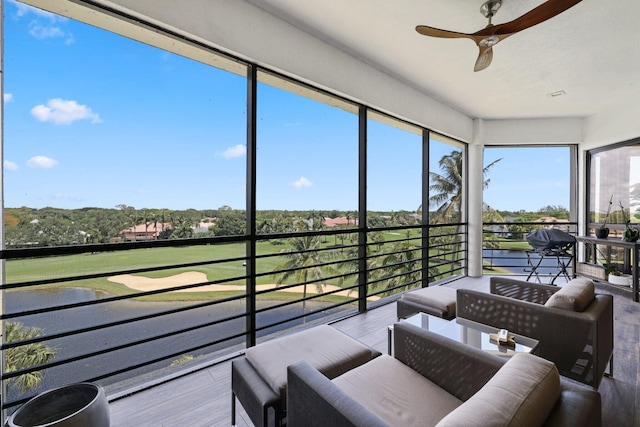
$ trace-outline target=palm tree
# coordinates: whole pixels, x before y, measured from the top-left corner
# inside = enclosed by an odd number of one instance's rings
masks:
[[[54,357],[57,350],[41,342],[39,342],[11,348],[5,351],[5,370],[7,373],[34,366],[46,363]],[[5,339],[7,343],[27,340],[39,337],[42,333],[43,329],[36,327],[28,327],[19,322],[5,322]],[[21,392],[25,392],[37,386],[41,383],[43,376],[43,371],[35,371],[18,376],[9,380],[8,383],[14,382]]]
[[[385,268],[377,269],[375,276],[382,279],[388,277],[386,281],[377,282],[375,287],[384,283],[384,288],[389,290],[389,296],[392,289],[403,285],[410,282],[419,282],[421,278],[421,273],[419,269],[421,262],[421,258],[418,253],[419,247],[408,242],[397,242],[393,244],[392,253],[387,254],[380,259],[379,264]]]
[[[256,230],[258,234],[269,234],[272,232],[273,226],[273,221],[270,219],[266,218],[262,218],[258,223],[256,226]]]
[[[500,249],[500,241],[494,232],[483,232],[483,249],[491,249],[490,267],[492,270],[493,266],[493,253],[494,249]],[[485,203],[483,203],[483,223],[500,222],[504,222],[504,220],[500,213],[495,210]]]
[[[318,252],[321,242],[319,236],[309,235],[290,239],[292,248],[286,249],[281,252],[286,259],[285,262],[274,267],[272,276],[277,277],[277,284],[282,284],[290,278],[294,278],[296,282],[303,284],[303,293],[302,310],[304,315],[306,308],[307,287],[309,281],[315,281],[315,283],[317,293],[322,293],[326,284],[316,281],[325,278],[325,272],[331,275],[338,275],[343,272],[330,265],[318,266],[328,260],[328,252]],[[306,222],[300,221],[298,225],[299,232],[309,228]],[[340,285],[344,282],[342,277],[337,280]]]
[[[463,185],[462,172],[462,151],[454,151],[450,154],[444,156],[440,159],[439,164],[442,174],[431,172],[429,173],[432,184],[429,187],[430,196],[429,201],[429,206],[439,205],[436,211],[436,219],[450,220],[452,222],[460,222],[460,206],[462,198],[462,189]],[[499,158],[483,168],[483,175],[485,179],[483,182],[483,190],[488,187],[490,180],[486,178],[491,167],[503,159]],[[422,206],[418,207],[421,211]]]
[[[463,174],[462,151],[452,151],[451,154],[443,156],[440,160],[439,164],[442,174],[434,172],[429,173],[431,183],[429,187],[429,206],[438,206],[435,216],[429,219],[429,223],[433,224],[442,223],[457,223],[461,222],[461,208],[463,181]],[[487,188],[490,180],[486,178],[490,168],[503,158],[499,158],[483,168],[483,174],[484,180],[482,184],[483,189]],[[459,229],[456,229],[455,236],[459,235]],[[459,245],[457,238],[453,245]]]
[[[145,240],[147,237],[148,231],[148,227],[150,223],[150,214],[148,210],[147,209],[143,209],[142,212],[142,218],[144,223],[145,229]]]
[[[191,227],[191,223],[188,218],[181,216],[175,216],[172,220],[173,228],[173,232],[171,236],[173,238],[188,238],[193,236],[193,230]]]
[[[374,234],[371,240],[377,244],[367,246],[367,260],[366,260],[368,275],[367,281],[370,285],[372,290],[383,289],[388,289],[387,296],[402,289],[405,283],[413,282],[411,285],[407,284],[405,288],[414,287],[421,282],[422,275],[419,269],[422,261],[418,251],[419,247],[406,241],[385,244],[383,235]],[[358,248],[351,248],[348,257],[351,261],[346,265],[354,271],[358,269]],[[439,271],[435,266],[428,269],[428,282],[433,282]],[[391,253],[384,253],[384,248],[392,244]],[[356,275],[355,284],[360,279]]]

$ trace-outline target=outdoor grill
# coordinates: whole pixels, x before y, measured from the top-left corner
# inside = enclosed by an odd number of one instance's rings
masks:
[[[527,281],[534,276],[541,283],[539,270],[545,258],[553,257],[557,263],[557,272],[550,283],[552,284],[562,274],[569,282],[570,278],[567,268],[573,260],[573,250],[576,241],[575,237],[563,231],[556,229],[538,229],[527,234],[526,239],[533,249],[525,251],[527,254],[528,267],[524,270],[529,273]],[[537,261],[535,256],[533,255],[537,255]]]
[[[576,241],[575,237],[567,233],[557,229],[538,229],[527,234],[526,238],[529,244],[533,247],[534,251],[542,252],[543,251],[568,251],[574,246]]]

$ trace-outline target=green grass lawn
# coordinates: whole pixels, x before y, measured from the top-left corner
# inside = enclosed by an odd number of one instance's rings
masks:
[[[499,243],[500,245],[499,249],[516,250],[523,250],[530,249],[532,248],[530,244],[528,242],[524,241],[518,241],[503,239],[501,239]]]
[[[42,280],[80,276],[88,274],[107,273],[117,274],[122,271],[151,268],[158,268],[183,263],[214,261],[245,256],[245,243],[145,249],[37,258],[25,260],[10,260],[6,262],[6,277],[9,284],[27,281]],[[150,271],[139,275],[151,278],[162,278],[185,272],[195,271],[204,273],[209,281],[220,281],[221,283],[243,285],[244,279],[233,279],[246,275],[246,270],[242,260],[197,266]],[[44,286],[69,287],[81,287],[101,290],[114,295],[132,294],[136,292],[129,287],[109,281],[106,277],[63,282]],[[216,299],[244,293],[239,291],[223,291],[221,292],[186,292],[156,295],[145,299],[164,300],[191,300]],[[285,257],[269,257],[257,259],[257,272],[269,273],[285,261]],[[258,242],[257,247],[257,254],[277,254],[291,247],[289,240],[283,240],[283,245],[273,245],[268,242]],[[278,276],[271,274],[257,277],[257,284],[272,284],[277,282]],[[407,237],[406,232],[389,232],[383,234],[385,241],[396,240]],[[299,298],[298,294],[280,292],[277,298],[281,299]],[[322,246],[327,247],[333,246],[337,240],[329,235]],[[354,284],[356,277],[346,279],[342,286],[346,287]],[[347,256],[347,249],[343,253],[339,248],[334,251],[338,257]],[[419,231],[412,231],[411,237],[420,237]],[[340,296],[328,296],[327,299],[342,300]],[[328,280],[327,283],[341,285],[337,280]],[[284,283],[296,283],[293,278]],[[389,251],[391,247],[387,246],[384,250]],[[344,245],[352,244],[345,240]]]

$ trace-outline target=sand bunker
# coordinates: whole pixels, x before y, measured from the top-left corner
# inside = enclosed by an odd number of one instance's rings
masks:
[[[186,272],[175,275],[159,278],[150,278],[142,276],[136,276],[128,274],[112,276],[107,280],[124,285],[132,289],[140,291],[150,291],[168,289],[177,286],[207,282],[206,274],[199,272]],[[173,292],[244,291],[246,286],[242,285],[210,284],[197,287]],[[304,285],[278,290],[278,292],[304,293]],[[256,285],[259,291],[278,288],[277,284]],[[342,289],[334,285],[325,285],[323,288],[324,292]],[[341,291],[334,294],[342,296],[355,296],[354,291]],[[307,294],[313,294],[317,293],[316,286],[313,284],[307,286]],[[378,299],[376,296],[370,299]]]

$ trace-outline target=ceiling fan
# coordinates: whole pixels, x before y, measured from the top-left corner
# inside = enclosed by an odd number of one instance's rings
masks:
[[[475,64],[474,71],[480,71],[486,68],[491,64],[493,56],[492,47],[499,42],[516,33],[545,21],[565,11],[583,0],[549,0],[521,16],[509,22],[496,25],[492,25],[492,19],[502,4],[502,0],[487,0],[479,10],[488,20],[488,25],[483,29],[471,34],[445,30],[422,25],[416,26],[416,31],[422,35],[443,38],[468,38],[473,40],[479,48],[479,55]]]

